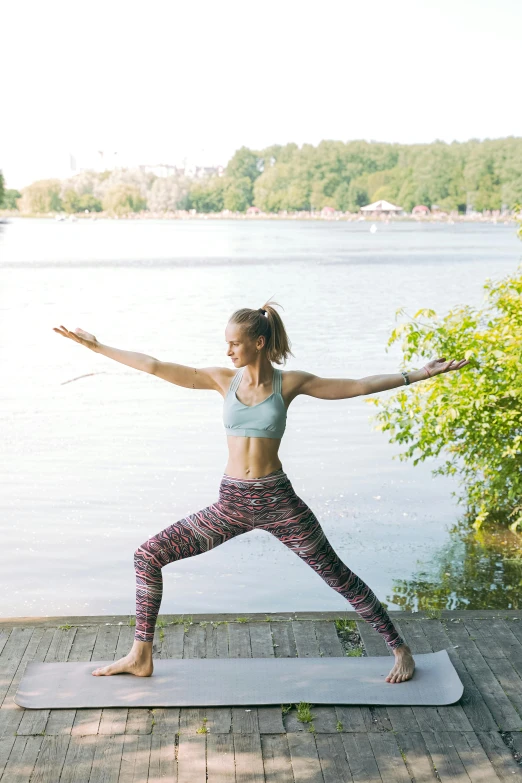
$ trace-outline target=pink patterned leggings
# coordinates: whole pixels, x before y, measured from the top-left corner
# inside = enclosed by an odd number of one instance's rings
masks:
[[[371,589],[350,569],[343,563],[333,549],[314,514],[302,499],[297,496],[285,472],[279,469],[266,476],[256,479],[238,479],[224,474],[219,489],[219,501],[174,523],[139,546],[134,555],[136,579],[136,625],[134,639],[152,643],[163,592],[162,567],[172,562],[206,552],[233,537],[254,529],[262,529],[271,533],[312,567],[324,581],[349,601],[359,616],[370,623],[383,637],[389,647],[395,649],[404,643],[387,613]]]

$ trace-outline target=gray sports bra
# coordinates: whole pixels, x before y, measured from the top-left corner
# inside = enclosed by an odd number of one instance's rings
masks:
[[[287,410],[282,395],[282,371],[274,367],[272,394],[260,403],[250,406],[245,405],[238,400],[236,393],[245,369],[241,368],[233,378],[224,400],[223,413],[223,421],[227,435],[249,437],[259,437],[277,439],[282,438],[286,425]]]

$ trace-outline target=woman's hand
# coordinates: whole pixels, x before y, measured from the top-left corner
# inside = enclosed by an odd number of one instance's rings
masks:
[[[425,366],[428,370],[431,376],[437,375],[459,369],[468,364],[469,364],[469,360],[464,359],[459,361],[455,360],[446,361],[446,357],[442,357],[428,362]]]
[[[96,350],[99,344],[95,336],[83,330],[78,327],[72,332],[68,330],[62,324],[60,328],[53,327],[53,330],[65,337],[73,340],[92,350]]]

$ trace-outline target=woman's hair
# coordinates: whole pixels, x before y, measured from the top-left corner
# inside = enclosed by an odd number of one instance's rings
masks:
[[[268,360],[277,364],[285,364],[289,355],[295,356],[290,349],[291,344],[279,313],[274,309],[274,305],[281,306],[270,300],[259,309],[243,308],[235,311],[228,321],[237,324],[250,339],[255,341],[260,336],[265,336],[265,349]],[[260,311],[265,309],[266,315]]]

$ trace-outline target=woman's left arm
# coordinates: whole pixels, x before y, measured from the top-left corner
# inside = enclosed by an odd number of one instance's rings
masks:
[[[442,357],[428,362],[422,369],[410,371],[406,373],[410,384],[444,373],[460,369],[469,363],[469,360],[464,359],[459,361],[455,360],[446,361],[446,357]],[[364,390],[361,394],[366,395],[407,385],[406,379],[401,372],[400,373],[388,374],[374,375],[361,378],[359,382]]]

